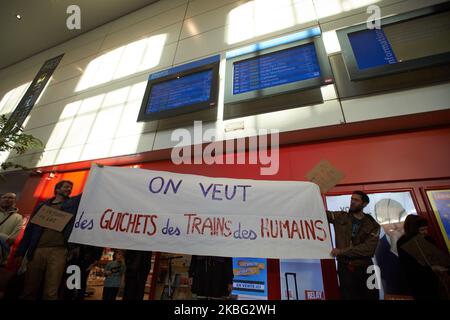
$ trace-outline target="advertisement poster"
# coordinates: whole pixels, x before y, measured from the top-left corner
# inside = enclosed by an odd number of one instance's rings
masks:
[[[232,294],[237,295],[239,300],[267,300],[268,295],[267,286],[267,260],[259,258],[233,258],[233,272],[234,276],[233,283],[233,289]]]
[[[432,207],[444,238],[448,249],[450,250],[450,189],[446,189],[448,190],[443,190],[427,191],[427,194]]]
[[[281,300],[324,300],[325,298],[320,260],[292,259],[284,259],[280,261],[280,273],[281,293],[282,291]]]
[[[19,128],[23,124],[25,120],[30,113],[33,107],[58,65],[62,58],[63,58],[64,54],[58,56],[48,60],[45,62],[35,77],[24,95],[17,106],[14,110],[9,119],[5,130],[11,130],[16,124]]]

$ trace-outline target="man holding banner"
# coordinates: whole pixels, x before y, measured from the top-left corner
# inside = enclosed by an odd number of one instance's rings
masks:
[[[62,180],[56,184],[54,191],[55,197],[41,203],[36,208],[31,217],[15,255],[16,259],[16,265],[21,266],[25,257],[28,261],[26,268],[23,298],[29,300],[35,300],[38,296],[38,291],[43,279],[43,300],[54,300],[58,299],[58,292],[61,280],[65,269],[68,250],[67,247],[67,241],[70,235],[73,224],[73,214],[61,211],[63,209],[70,208],[72,201],[70,195],[72,190],[73,182],[66,180]]]
[[[331,251],[331,255],[337,258],[338,264],[338,273],[342,298],[346,300],[377,300],[379,296],[378,288],[368,288],[367,278],[373,274],[368,272],[368,268],[373,265],[372,258],[378,245],[380,232],[380,226],[372,216],[363,212],[364,207],[369,203],[369,197],[363,191],[354,191],[351,198],[351,202],[349,212],[337,212],[327,211],[328,222],[334,224],[336,248]]]

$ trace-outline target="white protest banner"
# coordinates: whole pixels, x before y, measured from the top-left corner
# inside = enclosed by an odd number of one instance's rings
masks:
[[[218,178],[130,168],[100,167],[95,166],[91,170],[83,194],[72,233],[69,241],[72,242],[111,248],[157,251],[188,254],[239,257],[294,258],[316,259],[330,258],[331,244],[328,224],[318,185],[308,182],[276,181]]]

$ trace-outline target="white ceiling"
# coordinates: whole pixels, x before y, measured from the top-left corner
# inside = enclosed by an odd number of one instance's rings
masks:
[[[0,0],[0,69],[4,68],[27,58],[39,52],[59,44],[108,22],[146,6],[159,0]],[[69,16],[66,12],[69,5],[79,5],[81,12],[81,30],[69,30],[66,25],[66,21]],[[16,17],[17,12],[23,17],[20,21]]]

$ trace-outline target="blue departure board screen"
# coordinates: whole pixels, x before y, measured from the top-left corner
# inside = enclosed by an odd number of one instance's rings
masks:
[[[366,30],[353,33],[348,35],[359,69],[365,69],[390,64],[394,64],[398,62],[393,49],[383,29],[375,29],[373,30]]]
[[[213,74],[213,70],[211,69],[183,76],[178,78],[169,80],[159,83],[157,83],[152,86],[146,110],[146,114],[170,110],[203,102],[207,102],[210,98]]]
[[[367,29],[350,33],[348,34],[348,38],[359,69],[361,70],[388,65],[398,64],[404,62],[433,56],[450,52],[450,43],[449,39],[450,27],[450,10],[446,12],[389,24],[383,25],[381,29]]]
[[[257,57],[235,62],[233,65],[233,95],[295,82],[320,77],[321,73],[320,67],[314,43],[309,43],[304,45],[266,54]]]

